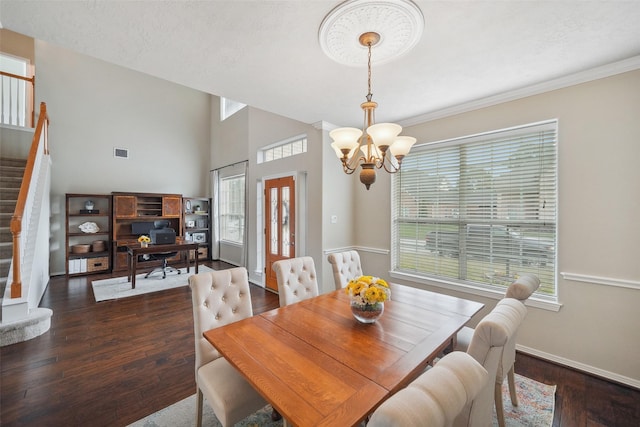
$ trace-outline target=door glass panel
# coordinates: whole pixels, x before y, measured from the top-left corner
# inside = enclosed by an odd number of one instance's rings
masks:
[[[270,250],[271,254],[277,255],[279,253],[278,249],[279,243],[278,235],[279,223],[279,213],[278,209],[279,205],[278,188],[272,188],[270,192],[271,194],[271,207],[270,230]]]
[[[289,223],[290,225],[289,217],[290,187],[283,187],[282,190],[282,234],[282,255],[286,257],[290,257],[290,240]]]

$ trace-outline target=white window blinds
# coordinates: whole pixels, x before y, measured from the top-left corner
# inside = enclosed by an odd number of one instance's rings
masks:
[[[418,146],[404,159],[401,171],[393,177],[392,229],[393,249],[393,270],[495,289],[503,289],[522,273],[535,273],[540,279],[542,284],[537,294],[555,297],[556,186],[556,120],[497,132]]]

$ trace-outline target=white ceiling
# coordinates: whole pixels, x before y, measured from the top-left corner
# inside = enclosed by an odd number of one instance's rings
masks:
[[[81,53],[206,92],[222,96],[307,123],[326,121],[339,126],[360,126],[363,120],[359,104],[364,101],[367,90],[366,67],[350,67],[336,63],[323,54],[318,39],[318,31],[323,19],[341,1],[323,0],[251,1],[202,1],[49,0],[45,1],[1,0],[0,21],[3,27]],[[397,60],[377,66],[373,49],[373,100],[378,102],[377,121],[408,121],[467,103],[478,103],[501,94],[516,92],[523,93],[524,88],[621,61],[629,69],[640,68],[640,1],[435,1],[417,0],[425,21],[423,36],[413,50]]]

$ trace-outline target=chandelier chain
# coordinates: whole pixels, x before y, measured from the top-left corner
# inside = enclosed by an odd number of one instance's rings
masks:
[[[366,97],[367,101],[371,102],[372,97],[371,86],[371,78],[372,74],[371,69],[372,44],[370,40],[368,43],[368,93]]]

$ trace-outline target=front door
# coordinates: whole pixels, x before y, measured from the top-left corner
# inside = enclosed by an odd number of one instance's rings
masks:
[[[272,268],[272,264],[276,261],[295,257],[295,182],[293,176],[267,180],[265,184],[265,267],[266,287],[277,292],[277,282],[275,273]]]

